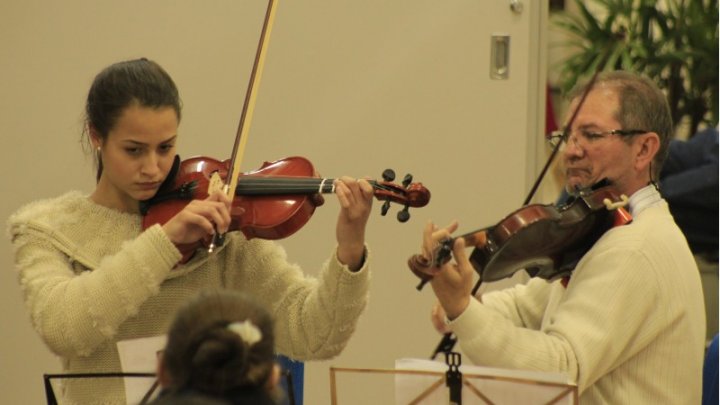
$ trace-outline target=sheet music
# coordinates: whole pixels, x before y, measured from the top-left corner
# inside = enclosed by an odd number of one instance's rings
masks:
[[[498,404],[544,404],[556,397],[573,385],[565,374],[540,372],[527,370],[513,370],[467,365],[461,365],[459,369],[463,376],[476,375],[491,378],[464,378],[470,383],[483,395]],[[437,371],[442,376],[433,376],[400,374],[396,376],[396,403],[405,405],[413,402],[424,392],[431,388],[434,383],[437,387],[418,404],[448,404],[449,392],[445,384],[445,373],[449,368],[444,362],[424,359],[405,358],[396,360],[395,369],[403,370]],[[466,386],[462,388],[462,401],[463,405],[476,404],[487,404],[487,402]],[[573,395],[567,394],[558,401],[553,403],[572,405],[574,399]],[[556,384],[560,386],[542,384],[543,383]],[[443,384],[437,384],[441,378]]]
[[[158,354],[165,347],[167,335],[160,335],[151,337],[119,341],[117,344],[121,367],[122,372],[133,372],[154,373],[157,369]],[[126,399],[128,405],[137,405],[151,388],[155,380],[150,378],[124,378]]]

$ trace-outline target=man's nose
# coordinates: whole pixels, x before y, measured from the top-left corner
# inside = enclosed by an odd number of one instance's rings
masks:
[[[566,157],[579,157],[584,154],[584,150],[578,141],[578,139],[575,135],[571,134],[567,139],[563,148],[563,152]]]

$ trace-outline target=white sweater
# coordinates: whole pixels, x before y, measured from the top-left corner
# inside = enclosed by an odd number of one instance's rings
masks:
[[[684,237],[671,216],[666,203],[653,188],[644,188],[631,197],[632,224],[610,229],[579,262],[566,288],[558,281],[550,283],[541,279],[531,279],[526,285],[483,295],[482,303],[473,299],[467,310],[450,324],[464,352],[477,365],[566,373],[578,386],[581,404],[700,404],[705,330],[704,304],[698,269]]]
[[[318,278],[306,277],[298,266],[288,263],[284,250],[274,242],[256,239],[247,241],[240,232],[230,233],[221,249],[210,255],[201,251],[186,265],[174,268],[181,256],[158,224],[142,232],[140,216],[120,212],[97,205],[77,191],[56,198],[28,204],[10,218],[9,225],[20,282],[33,325],[49,348],[61,358],[66,372],[118,372],[120,368],[116,341],[164,334],[178,306],[202,288],[220,287],[236,289],[250,294],[269,310],[276,319],[276,343],[279,352],[300,360],[329,358],[339,354],[348,341],[367,302],[369,279],[368,259],[358,272],[352,272],[333,257],[326,262]],[[125,401],[120,382],[104,380],[77,380],[68,385],[64,403],[91,404],[119,404]]]

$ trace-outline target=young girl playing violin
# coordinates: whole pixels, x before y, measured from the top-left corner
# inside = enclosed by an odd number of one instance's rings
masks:
[[[276,345],[279,352],[299,360],[328,358],[337,355],[347,343],[366,304],[368,288],[368,253],[363,239],[374,191],[367,181],[343,177],[335,181],[335,193],[341,206],[336,229],[337,247],[327,259],[317,279],[306,277],[299,267],[288,262],[283,248],[268,240],[246,240],[240,232],[227,233],[223,244],[212,253],[201,250],[189,261],[181,264],[181,251],[175,246],[207,239],[216,232],[224,233],[230,225],[230,201],[223,193],[214,193],[204,200],[195,199],[167,222],[142,229],[139,202],[153,197],[169,174],[176,155],[182,104],[173,80],[158,64],[145,58],[112,64],[97,75],[87,97],[85,141],[95,150],[98,168],[96,189],[89,195],[74,190],[56,198],[30,203],[11,216],[9,222],[19,279],[33,325],[51,351],[61,357],[64,371],[76,373],[119,372],[118,341],[164,334],[171,316],[187,298],[204,288],[225,287],[250,294],[277,319]],[[125,403],[122,382],[91,379],[69,381],[64,385],[62,404]]]

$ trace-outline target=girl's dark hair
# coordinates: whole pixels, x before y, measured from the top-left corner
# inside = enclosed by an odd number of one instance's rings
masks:
[[[222,290],[209,290],[203,292],[180,309],[169,330],[167,343],[163,356],[164,365],[171,381],[169,391],[189,390],[210,395],[222,396],[235,389],[265,387],[275,364],[273,321],[268,312],[257,304],[247,296],[237,292]],[[236,325],[247,320],[260,331],[261,337],[259,341],[250,343],[234,330],[230,325]]]
[[[181,116],[182,105],[177,87],[168,73],[158,63],[144,58],[112,64],[104,69],[95,77],[88,94],[85,110],[85,129],[84,133],[85,141],[92,151],[92,145],[89,134],[90,128],[100,138],[105,139],[116,124],[125,109],[132,105],[155,108],[171,107],[175,110],[179,123]],[[95,155],[97,167],[97,179],[99,180],[102,170],[102,161]]]

